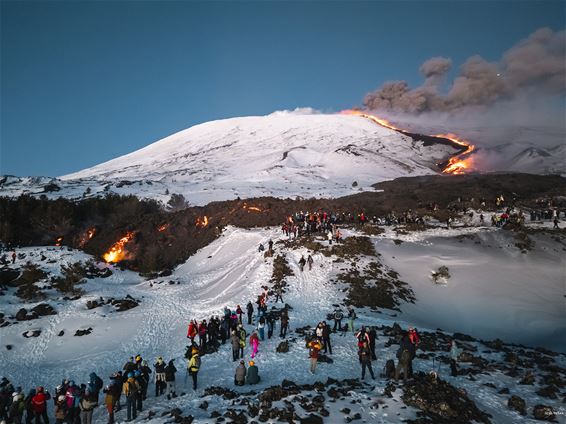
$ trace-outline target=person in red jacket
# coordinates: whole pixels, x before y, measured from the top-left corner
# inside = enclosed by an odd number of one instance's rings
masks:
[[[36,391],[36,395],[33,397],[31,402],[35,417],[35,424],[41,424],[43,419],[44,424],[49,424],[49,420],[47,414],[47,401],[51,398],[49,392],[45,392],[43,387],[39,386]]]
[[[189,323],[187,337],[191,339],[191,344],[194,344],[194,339],[197,334],[197,325],[194,319]]]

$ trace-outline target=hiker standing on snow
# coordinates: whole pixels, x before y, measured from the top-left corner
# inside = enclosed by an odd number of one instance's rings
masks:
[[[262,316],[259,320],[259,322],[257,328],[259,334],[259,338],[263,341],[265,340],[265,321],[266,321],[264,316]]]
[[[288,309],[284,308],[281,313],[280,321],[280,336],[281,338],[285,338],[289,323]]]
[[[354,322],[357,317],[355,310],[354,310],[352,306],[348,307],[348,312],[349,326],[349,330],[353,332],[355,331],[354,326]]]
[[[310,370],[311,374],[314,374],[316,370],[319,354],[321,347],[320,342],[316,339],[308,343],[310,363]]]
[[[240,350],[240,358],[244,359],[244,349],[246,345],[246,340],[247,334],[245,330],[241,324],[239,325],[238,326],[238,331]]]
[[[341,323],[343,318],[343,314],[341,310],[338,308],[337,308],[334,313],[333,317],[334,321],[334,325],[333,330],[334,332],[343,330],[342,329],[342,327]]]
[[[305,264],[306,264],[306,261],[303,255],[302,254],[300,261],[299,259],[299,263],[300,271],[303,272]]]
[[[254,313],[253,305],[251,301],[249,301],[246,307],[247,311],[248,321],[248,325],[251,325],[252,323],[253,311]]]
[[[123,383],[122,392],[126,398],[127,421],[131,421],[132,419],[136,419],[137,415],[136,402],[136,396],[139,389],[137,384],[134,378],[134,374],[130,371],[127,375],[127,380]]]
[[[250,337],[250,344],[252,348],[252,352],[251,356],[252,360],[257,355],[259,346],[259,338],[257,332],[254,331]]]
[[[367,341],[364,340],[362,346],[359,350],[359,358],[362,368],[361,379],[364,381],[366,368],[368,368],[371,376],[375,381],[375,378],[372,367],[371,360],[371,352]]]
[[[453,338],[451,341],[450,355],[451,359],[450,362],[451,372],[451,376],[456,377],[458,374],[457,362],[459,358],[461,351],[458,347],[455,340]]]
[[[155,371],[155,396],[157,397],[162,394],[164,394],[166,383],[166,376],[165,371],[166,365],[162,358],[158,356],[157,361],[154,365]]]
[[[233,362],[237,361],[239,359],[240,343],[240,339],[235,330],[233,330],[230,339],[232,348]]]
[[[280,282],[275,288],[276,297],[275,298],[275,303],[279,302],[277,301],[280,300],[283,304],[284,302],[282,298],[282,288]]]
[[[309,271],[312,270],[312,266],[314,261],[313,260],[312,256],[309,253],[307,260],[307,262],[309,267]]]
[[[178,371],[174,365],[174,359],[171,359],[165,369],[166,394],[169,401],[173,396],[173,398],[177,397],[176,393],[175,378],[175,373]]]
[[[403,371],[403,377],[404,381],[411,376],[410,373],[410,368],[412,368],[412,352],[412,343],[410,342],[408,334],[404,333],[402,337],[400,342],[400,346],[397,352],[398,364],[395,370],[395,379],[399,381],[399,376],[401,371]]]
[[[201,361],[198,350],[194,348],[193,353],[193,354],[188,363],[188,371],[191,376],[193,380],[193,390],[197,390],[197,378],[199,370],[201,365]]]
[[[327,351],[332,355],[332,351],[330,339],[330,329],[329,325],[327,325],[326,321],[322,321],[322,339],[324,347],[324,352],[326,355]]]
[[[376,338],[377,340],[377,335],[375,326],[371,326],[369,332],[368,330],[369,343],[369,347],[371,352],[371,356],[372,360],[376,360],[375,346]]]

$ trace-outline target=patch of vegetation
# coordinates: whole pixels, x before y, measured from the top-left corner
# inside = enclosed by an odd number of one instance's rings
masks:
[[[30,262],[29,262],[24,265],[23,270],[19,277],[13,281],[11,285],[17,287],[16,295],[25,301],[37,301],[42,300],[46,297],[39,287],[34,284],[46,278],[47,276],[46,272],[41,269],[36,265]]]
[[[378,235],[384,233],[385,231],[383,228],[376,225],[371,225],[367,224],[360,227],[360,231],[366,235],[370,236],[374,235]]]
[[[408,284],[400,280],[398,273],[385,267],[380,263],[376,261],[372,261],[365,267],[361,271],[355,268],[352,268],[346,272],[340,273],[337,276],[338,281],[348,284],[349,288],[346,303],[358,307],[364,307],[381,308],[397,310],[401,302],[407,302],[414,303],[416,299],[414,293]]]
[[[79,261],[68,266],[63,265],[61,266],[62,276],[52,278],[51,282],[53,287],[63,294],[77,296],[81,296],[85,292],[80,288],[76,287],[76,285],[84,283],[86,281],[87,271],[86,267]]]
[[[333,245],[329,253],[325,256],[335,255],[335,256],[348,258],[360,255],[373,256],[377,256],[377,253],[372,242],[368,236],[355,236],[344,239],[342,243]]]
[[[292,270],[288,265],[286,258],[282,255],[277,255],[274,260],[272,276],[270,282],[277,286],[283,284],[284,278],[290,276],[294,275]]]

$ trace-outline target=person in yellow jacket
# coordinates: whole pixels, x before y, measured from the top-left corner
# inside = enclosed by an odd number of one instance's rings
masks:
[[[137,417],[136,400],[137,393],[139,389],[138,383],[135,381],[134,374],[130,372],[127,376],[127,381],[123,383],[122,392],[126,397],[127,419],[128,422]]]
[[[188,363],[188,373],[192,376],[193,382],[193,390],[197,390],[197,377],[201,364],[200,356],[199,355],[198,350],[194,349],[196,350],[193,350],[193,354],[189,360]]]

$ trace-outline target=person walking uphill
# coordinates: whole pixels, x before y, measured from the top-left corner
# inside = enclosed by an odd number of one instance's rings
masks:
[[[137,384],[134,378],[134,375],[131,371],[127,376],[127,380],[123,384],[122,392],[126,398],[127,420],[128,422],[137,417],[136,400],[137,393],[139,389]]]
[[[280,336],[281,338],[285,338],[289,323],[288,309],[286,308],[282,310],[280,318]]]
[[[258,334],[254,331],[250,337],[250,344],[252,348],[252,352],[251,357],[252,359],[257,355],[259,346],[259,339]]]
[[[193,381],[193,390],[197,390],[197,378],[198,374],[201,364],[201,360],[199,355],[198,350],[195,352],[193,352],[193,354],[189,361],[188,365],[188,369],[189,373],[192,377]]]

